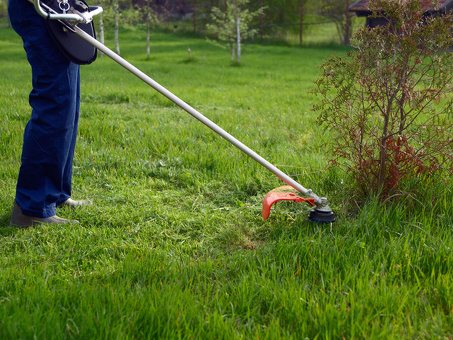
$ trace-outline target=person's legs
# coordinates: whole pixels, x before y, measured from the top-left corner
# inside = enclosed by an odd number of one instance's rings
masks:
[[[70,118],[64,126],[68,127],[65,139],[68,143],[62,151],[62,160],[60,163],[62,166],[62,173],[60,189],[60,195],[56,203],[57,206],[61,205],[71,197],[72,179],[73,162],[77,136],[79,118],[80,102],[80,77],[79,66],[72,63],[69,70],[72,74],[68,77],[73,80],[75,84],[69,84],[68,91],[71,91],[69,98],[68,109],[68,116]]]
[[[25,0],[9,0],[9,12],[11,23],[16,32],[22,37],[28,60],[32,68],[32,79],[33,87],[29,99],[32,110],[31,118],[25,129],[20,171],[16,191],[16,200],[24,215],[42,218],[46,218],[56,214],[56,206],[67,200],[71,194],[71,188],[72,166],[78,126],[80,95],[80,81],[79,66],[69,61],[60,51],[46,30],[43,18],[39,17],[32,4]]]

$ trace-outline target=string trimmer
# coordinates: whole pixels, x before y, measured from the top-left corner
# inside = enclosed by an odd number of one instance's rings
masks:
[[[309,220],[320,223],[327,223],[335,221],[335,215],[327,204],[327,199],[318,197],[312,190],[305,188],[255,152],[172,93],[159,84],[137,68],[95,39],[94,35],[93,16],[102,13],[102,7],[86,7],[86,11],[66,0],[51,0],[52,5],[44,4],[39,0],[31,0],[39,14],[49,21],[56,20],[57,26],[53,24],[47,25],[63,52],[73,61],[80,64],[88,64],[95,60],[96,48],[183,109],[188,113],[259,163],[289,185],[272,190],[265,197],[263,203],[262,216],[265,220],[269,217],[271,206],[278,201],[306,202],[313,207],[308,215]],[[289,189],[293,189],[309,198],[300,197]],[[76,0],[79,5],[84,0]]]

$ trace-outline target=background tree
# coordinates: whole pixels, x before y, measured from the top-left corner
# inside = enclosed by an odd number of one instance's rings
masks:
[[[105,8],[108,3],[106,0],[98,0],[98,6],[102,7],[104,11],[94,19],[99,21],[98,22],[99,26],[99,31],[97,34],[97,38],[103,45],[105,42],[105,30],[104,19],[106,8]],[[103,56],[103,52],[99,52],[101,57]]]
[[[258,9],[257,11],[251,12],[246,8],[250,0],[226,0],[226,8],[223,10],[217,7],[212,8],[212,24],[208,24],[208,29],[212,31],[220,40],[227,42],[230,48],[232,61],[241,62],[241,40],[253,37],[258,31],[254,28],[250,28],[249,24],[254,17],[259,16],[263,9],[263,8]]]
[[[318,11],[321,16],[334,20],[340,39],[344,43],[342,44],[348,45],[349,43],[352,30],[351,29],[351,23],[349,11],[350,0],[322,0],[319,4]]]
[[[260,24],[260,31],[259,29],[260,35],[260,40],[263,41],[264,29],[264,10],[259,14]],[[264,0],[260,0],[260,8],[264,8]]]
[[[98,5],[102,7],[103,11],[100,15],[95,18],[95,20],[98,20],[99,26],[99,31],[97,34],[99,41],[104,44],[105,40],[105,33],[107,29],[114,27],[115,50],[117,54],[120,54],[119,39],[119,33],[121,13],[120,10],[120,4],[119,0],[98,0]]]
[[[113,28],[114,34],[115,52],[120,55],[119,31],[121,27],[132,27],[141,22],[145,22],[145,17],[142,17],[141,7],[133,5],[132,0],[98,0],[98,5],[102,6],[104,10],[101,14],[94,19],[99,21],[99,31],[97,35],[100,42],[104,43],[106,31]],[[144,2],[149,0],[140,0]]]
[[[189,25],[181,24],[177,21],[192,19],[192,31],[202,34],[206,34],[208,25],[217,25],[212,18],[212,9],[217,8],[225,12],[234,0],[154,0],[146,6],[146,0],[98,0],[101,4],[105,11],[99,21],[99,35],[101,39],[103,29],[111,29],[118,34],[120,27],[126,27],[132,23],[146,23],[144,12],[146,7],[150,7],[153,11],[150,27],[158,20],[161,27],[173,28],[175,24],[184,30]],[[303,38],[307,33],[307,22],[314,23],[324,20],[318,16],[322,8],[328,9],[333,8],[323,4],[327,3],[336,5],[334,13],[337,17],[337,24],[340,29],[349,23],[345,19],[345,10],[348,0],[321,0],[317,2],[306,0],[260,0],[256,1],[250,1],[244,6],[239,6],[253,13],[259,11],[259,15],[254,16],[248,23],[248,27],[258,30],[260,39],[273,38],[290,41],[298,35],[298,44],[302,44]],[[326,10],[320,14],[332,17],[332,13]],[[118,12],[115,12],[115,1],[118,3]],[[235,56],[238,45],[235,39]],[[116,49],[119,49],[119,39],[116,44]],[[341,39],[349,35],[342,34]],[[117,22],[117,28],[115,31],[115,22]],[[237,24],[234,30],[237,31]]]
[[[304,9],[304,0],[300,0],[299,11],[300,28],[299,31],[299,45],[302,46],[303,36],[303,27]]]
[[[151,5],[153,0],[141,0],[140,5],[136,6],[137,12],[139,13],[138,20],[145,23],[146,27],[146,49],[147,59],[150,55],[150,34],[151,26],[158,22],[158,18]]]
[[[264,6],[266,6],[265,17],[266,24],[273,26],[269,34],[275,34],[279,32],[284,36],[289,32],[294,34],[298,34],[298,40],[300,47],[303,43],[304,31],[306,31],[306,25],[307,17],[310,16],[313,22],[313,17],[318,16],[319,1],[299,0],[265,0]]]
[[[190,9],[192,12],[192,26],[193,32],[198,32],[196,33],[204,34],[206,30],[206,26],[211,22],[211,18],[212,8],[214,7],[223,8],[227,7],[224,0],[190,0]]]
[[[451,15],[425,18],[419,0],[374,0],[370,3],[377,16],[385,16],[390,24],[371,29],[366,27],[360,28],[355,35],[355,49],[345,56],[337,55],[326,61],[322,66],[322,74],[316,81],[316,92],[320,98],[320,104],[314,106],[320,113],[319,122],[334,132],[334,144],[328,146],[333,155],[331,162],[348,171],[362,195],[376,194],[383,198],[394,198],[402,195],[409,181],[419,183],[419,190],[413,186],[414,193],[422,194],[430,179],[434,185],[444,176],[453,176],[453,139],[452,135],[453,121],[453,54],[445,51],[453,45],[451,30],[453,23]]]
[[[117,54],[120,55],[119,38],[119,24],[121,13],[120,14],[119,0],[112,0],[113,9],[114,13],[115,28],[114,32],[115,48]]]

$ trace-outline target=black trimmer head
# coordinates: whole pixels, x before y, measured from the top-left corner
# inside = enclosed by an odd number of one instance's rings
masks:
[[[316,207],[312,209],[311,210],[308,216],[308,219],[313,222],[320,223],[330,223],[335,222],[335,217],[336,217],[334,213],[328,205],[327,205],[320,207]]]

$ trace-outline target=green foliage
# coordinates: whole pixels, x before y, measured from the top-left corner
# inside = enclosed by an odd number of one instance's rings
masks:
[[[391,1],[377,0],[372,3],[378,14],[386,17],[390,24],[372,29],[366,28],[359,29],[355,35],[355,48],[345,56],[338,55],[331,58],[322,65],[323,74],[316,81],[316,92],[322,100],[314,107],[321,112],[319,120],[335,137],[333,143],[327,146],[333,154],[332,161],[348,172],[356,182],[355,188],[365,197],[370,194],[379,195],[384,199],[403,194],[408,181],[417,179],[421,185],[412,193],[422,195],[430,181],[437,182],[438,178],[451,178],[453,171],[453,143],[451,131],[453,125],[452,104],[453,54],[447,50],[453,45],[451,30],[453,21],[450,15],[423,19],[423,13],[418,0],[404,1]]]
[[[240,45],[243,40],[253,37],[257,32],[257,30],[249,27],[251,20],[263,12],[264,8],[261,8],[251,13],[246,7],[250,0],[227,0],[225,9],[221,9],[213,6],[211,15],[213,22],[207,25],[208,30],[215,34],[220,40],[227,42],[230,47],[232,56],[232,60],[240,62]]]
[[[351,25],[352,23],[349,12],[347,18],[346,13],[346,8],[354,1],[344,0],[341,1],[337,0],[322,0],[318,5],[319,14],[326,18],[333,19],[336,25],[340,40],[345,44],[348,45],[351,37],[352,29]]]
[[[137,23],[142,21],[146,24],[157,24],[159,21],[157,15],[153,9],[151,5],[152,4],[152,0],[142,0],[141,4],[135,6],[136,10],[140,13],[140,19]]]
[[[127,29],[133,29],[136,25],[140,23],[145,22],[145,18],[139,10],[135,7],[130,6],[127,7],[119,1],[117,2],[119,7],[118,16],[121,27]],[[99,1],[101,7],[103,7],[103,11],[102,16],[104,25],[106,30],[113,28],[115,25],[115,2],[107,0]],[[95,21],[99,20],[95,17]]]

